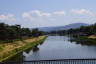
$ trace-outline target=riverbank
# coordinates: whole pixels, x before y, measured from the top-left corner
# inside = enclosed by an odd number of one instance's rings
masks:
[[[91,35],[87,38],[93,39],[96,39],[96,35]]]
[[[92,36],[77,36],[79,37],[74,37],[70,39],[72,42],[76,42],[77,44],[88,45],[96,45],[96,38]]]
[[[25,39],[27,40],[22,40],[11,43],[8,43],[0,44],[0,62],[4,61],[19,53],[31,47],[33,47],[41,43],[45,40],[46,36],[38,36],[40,37]]]

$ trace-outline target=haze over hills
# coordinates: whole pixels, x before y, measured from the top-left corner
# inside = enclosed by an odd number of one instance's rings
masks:
[[[47,32],[51,31],[62,30],[66,30],[71,28],[76,29],[74,28],[78,28],[82,26],[88,26],[90,24],[82,23],[74,23],[72,24],[67,25],[63,26],[50,27],[43,27],[39,28],[39,30]]]

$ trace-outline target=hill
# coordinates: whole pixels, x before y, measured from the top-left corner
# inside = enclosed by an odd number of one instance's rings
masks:
[[[67,25],[63,26],[50,27],[43,27],[39,28],[39,30],[47,32],[52,31],[62,30],[66,30],[71,28],[76,29],[74,28],[78,28],[82,26],[88,26],[88,24],[84,23],[74,23],[72,24]]]

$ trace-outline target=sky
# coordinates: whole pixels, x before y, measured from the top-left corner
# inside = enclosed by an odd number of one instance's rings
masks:
[[[57,26],[62,26],[67,25],[73,23],[83,23],[94,24],[96,21],[96,0],[0,0],[0,22],[3,22],[10,25],[19,24],[23,27],[33,28],[38,27],[42,27]]]

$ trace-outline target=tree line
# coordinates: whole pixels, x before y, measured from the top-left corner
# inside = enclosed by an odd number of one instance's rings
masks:
[[[21,39],[29,37],[37,37],[44,34],[43,33],[43,32],[38,30],[37,28],[33,29],[25,28],[21,28],[21,26],[19,25],[9,25],[4,23],[0,23],[0,41],[10,41],[18,39]]]
[[[72,29],[72,28],[66,31],[68,35],[69,34],[76,34],[88,36],[91,35],[96,35],[96,23],[88,26],[81,26],[80,28]]]
[[[96,23],[88,26],[82,26],[79,28],[74,28],[76,29],[71,28],[67,30],[61,30],[48,32],[47,34],[56,35],[56,34],[59,35],[69,35],[67,34],[72,35],[83,35],[87,36],[92,35],[96,35]]]

